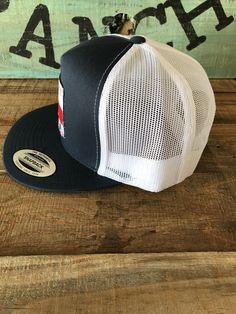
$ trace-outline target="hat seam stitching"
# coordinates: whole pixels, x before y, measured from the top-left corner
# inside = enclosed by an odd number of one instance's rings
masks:
[[[107,67],[103,73],[100,80],[99,81],[95,96],[94,107],[94,113],[93,111],[94,117],[94,128],[95,132],[96,146],[96,157],[95,166],[95,170],[97,170],[98,164],[98,131],[96,123],[96,108],[98,93],[103,78],[110,67],[117,59],[130,45],[130,43],[115,57]],[[130,49],[132,46],[131,44],[131,46]]]

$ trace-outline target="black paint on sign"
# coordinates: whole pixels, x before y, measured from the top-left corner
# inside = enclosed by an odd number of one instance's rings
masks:
[[[9,6],[10,0],[0,0],[0,12],[3,12],[7,10]]]
[[[39,60],[40,63],[57,69],[60,68],[60,64],[55,61],[52,39],[49,12],[47,6],[40,4],[35,9],[18,44],[17,46],[10,46],[10,52],[26,58],[32,58],[32,52],[26,49],[28,42],[33,41],[40,44],[45,46],[45,51],[46,57],[40,57]],[[34,31],[40,22],[44,23],[43,24],[44,37],[38,36],[34,34]]]
[[[206,0],[189,12],[186,12],[184,8],[181,0],[166,0],[166,2],[157,5],[157,7],[148,7],[137,13],[134,17],[136,24],[135,33],[140,22],[147,17],[153,17],[157,19],[160,25],[167,23],[166,9],[170,8],[175,12],[176,17],[187,37],[189,42],[186,48],[190,50],[194,49],[206,40],[206,35],[198,35],[192,23],[194,19],[210,9],[213,9],[219,23],[215,27],[217,31],[222,30],[234,21],[233,16],[227,16],[222,5],[221,0]],[[32,54],[31,51],[27,50],[26,48],[29,41],[33,41],[38,43],[44,45],[46,57],[40,57],[39,62],[50,67],[58,69],[61,65],[55,61],[52,39],[49,12],[47,6],[40,4],[35,9],[17,46],[10,46],[10,52],[26,58],[31,58]],[[91,21],[88,17],[75,16],[71,19],[73,23],[79,26],[79,42],[85,41],[90,37],[98,36]],[[36,28],[41,21],[43,24],[44,37],[41,37],[34,34]],[[0,0],[0,13],[8,8],[9,1]],[[107,16],[102,19],[103,25],[108,26],[115,17]],[[173,46],[173,42],[169,42],[168,44]]]
[[[74,23],[77,25],[79,25],[79,38],[80,42],[87,40],[88,40],[88,36],[89,34],[91,38],[92,37],[98,36],[96,32],[90,19],[86,17],[78,17],[80,16],[72,18],[73,23]]]
[[[216,26],[216,30],[218,31],[224,28],[233,22],[234,18],[231,16],[227,17],[225,13],[220,0],[207,0],[189,12],[187,13],[184,8],[181,0],[167,0],[164,4],[160,4],[155,8],[148,8],[141,11],[134,16],[137,23],[136,29],[141,20],[147,17],[152,16],[156,17],[161,25],[167,23],[166,13],[166,9],[170,7],[172,8],[189,41],[189,43],[186,48],[189,50],[191,50],[195,48],[206,40],[206,35],[198,36],[191,21],[209,9],[212,8],[214,11],[219,23]]]
[[[196,32],[191,22],[194,19],[209,9],[213,9],[217,18],[219,23],[215,26],[218,31],[224,28],[233,22],[234,18],[231,16],[227,17],[224,10],[220,0],[207,0],[202,3],[198,6],[187,13],[184,8],[182,4],[181,0],[167,0],[164,4],[164,8],[172,7],[176,16],[189,40],[189,43],[186,48],[189,50],[191,50],[196,47],[202,43],[206,40],[206,36],[197,36]]]

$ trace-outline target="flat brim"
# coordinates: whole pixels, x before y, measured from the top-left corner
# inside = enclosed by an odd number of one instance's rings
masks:
[[[66,152],[61,143],[60,134],[58,130],[57,104],[53,104],[30,112],[25,115],[17,121],[8,134],[4,144],[3,157],[6,170],[10,176],[16,181],[28,187],[51,192],[78,192],[95,190],[109,187],[121,184],[115,181],[99,175],[92,170],[84,166],[74,159]],[[17,167],[13,161],[13,157],[16,152],[24,149],[34,150],[45,154],[53,160],[56,166],[56,170],[52,175],[45,177],[36,177],[24,172]]]

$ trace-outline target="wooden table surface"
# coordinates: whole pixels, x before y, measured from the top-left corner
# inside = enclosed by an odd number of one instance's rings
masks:
[[[92,192],[65,194],[45,193],[26,188],[12,181],[5,172],[0,152],[0,256],[0,313],[145,313],[236,313],[236,222],[236,80],[212,81],[217,103],[217,110],[214,123],[206,149],[194,174],[183,182],[160,193],[149,193],[133,187],[123,185],[103,190]],[[14,122],[25,113],[31,110],[57,101],[57,82],[53,80],[0,80],[0,146],[1,152],[5,136]]]

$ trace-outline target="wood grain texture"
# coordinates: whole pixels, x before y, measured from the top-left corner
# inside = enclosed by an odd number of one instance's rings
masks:
[[[217,107],[216,119],[212,129],[207,147],[194,174],[183,182],[160,193],[149,193],[133,187],[124,186],[88,193],[56,194],[40,192],[26,188],[16,183],[7,176],[1,160],[0,171],[0,255],[51,254],[66,254],[127,252],[154,252],[236,250],[236,143],[235,139],[236,129],[236,93],[216,93]],[[10,127],[20,116],[34,108],[56,101],[57,83],[52,80],[2,80],[0,84],[0,147]]]
[[[5,257],[0,258],[0,313],[6,314],[13,313],[129,313],[145,313],[149,314],[156,313],[186,314],[192,312],[196,314],[212,313],[235,314],[236,302],[236,253],[229,252],[227,253],[186,253],[164,254],[120,254],[73,256],[55,256]]]
[[[140,23],[137,29],[137,34],[146,36],[166,43],[173,42],[174,47],[196,58],[203,66],[207,71],[209,76],[219,78],[228,77],[235,78],[236,70],[236,66],[234,61],[236,56],[236,43],[235,39],[236,25],[235,21],[236,17],[236,11],[234,1],[226,0],[216,1],[222,4],[226,16],[232,16],[235,20],[220,31],[215,30],[218,22],[214,11],[212,7],[193,19],[192,23],[197,36],[206,36],[206,41],[193,50],[189,51],[185,47],[190,43],[172,8],[170,7],[166,9],[166,16],[162,20],[162,25],[155,17],[151,16],[144,18]],[[78,28],[71,20],[75,17],[86,17],[90,19],[97,34],[102,36],[104,32],[103,18],[109,16],[113,16],[119,13],[126,13],[133,16],[148,8],[156,9],[157,5],[165,3],[167,0],[159,1],[142,0],[110,1],[106,1],[96,0],[92,1],[82,0],[78,1],[74,0],[69,1],[57,0],[44,0],[42,3],[48,7],[55,57],[55,61],[59,63],[61,55],[66,51],[80,42]],[[11,0],[8,9],[0,13],[0,27],[5,30],[0,33],[0,39],[1,43],[0,58],[1,63],[0,74],[1,77],[10,77],[14,78],[18,77],[43,78],[58,77],[59,71],[51,67],[46,66],[39,63],[39,58],[45,56],[45,47],[37,43],[30,41],[26,48],[32,52],[32,57],[28,59],[9,52],[9,47],[17,45],[34,10],[41,2],[33,0],[21,0],[15,1]],[[202,1],[196,0],[182,0],[181,2],[186,12],[190,12],[202,3]],[[39,36],[44,36],[42,24],[40,22],[34,33]],[[188,33],[193,33],[192,29],[188,28]]]
[[[123,186],[89,193],[71,194],[55,194],[39,192],[25,188],[15,183],[5,174],[0,175],[1,210],[0,215],[0,255],[48,254],[114,253],[145,252],[205,251],[219,250],[224,251],[236,250],[236,219],[235,202],[236,178],[235,171],[222,173],[198,173],[182,183],[158,194],[151,194],[133,187]]]
[[[0,79],[0,94],[6,94],[10,93],[15,94],[24,93],[22,94],[33,93],[37,94],[44,93],[52,93],[56,94],[58,87],[58,83],[57,79]],[[211,79],[210,81],[213,89],[215,93],[236,93],[236,79]]]
[[[236,92],[236,79],[220,80],[215,79],[211,79],[211,84],[213,89],[215,93],[221,93],[219,92],[225,93],[229,93]],[[235,75],[236,77],[236,74]]]

